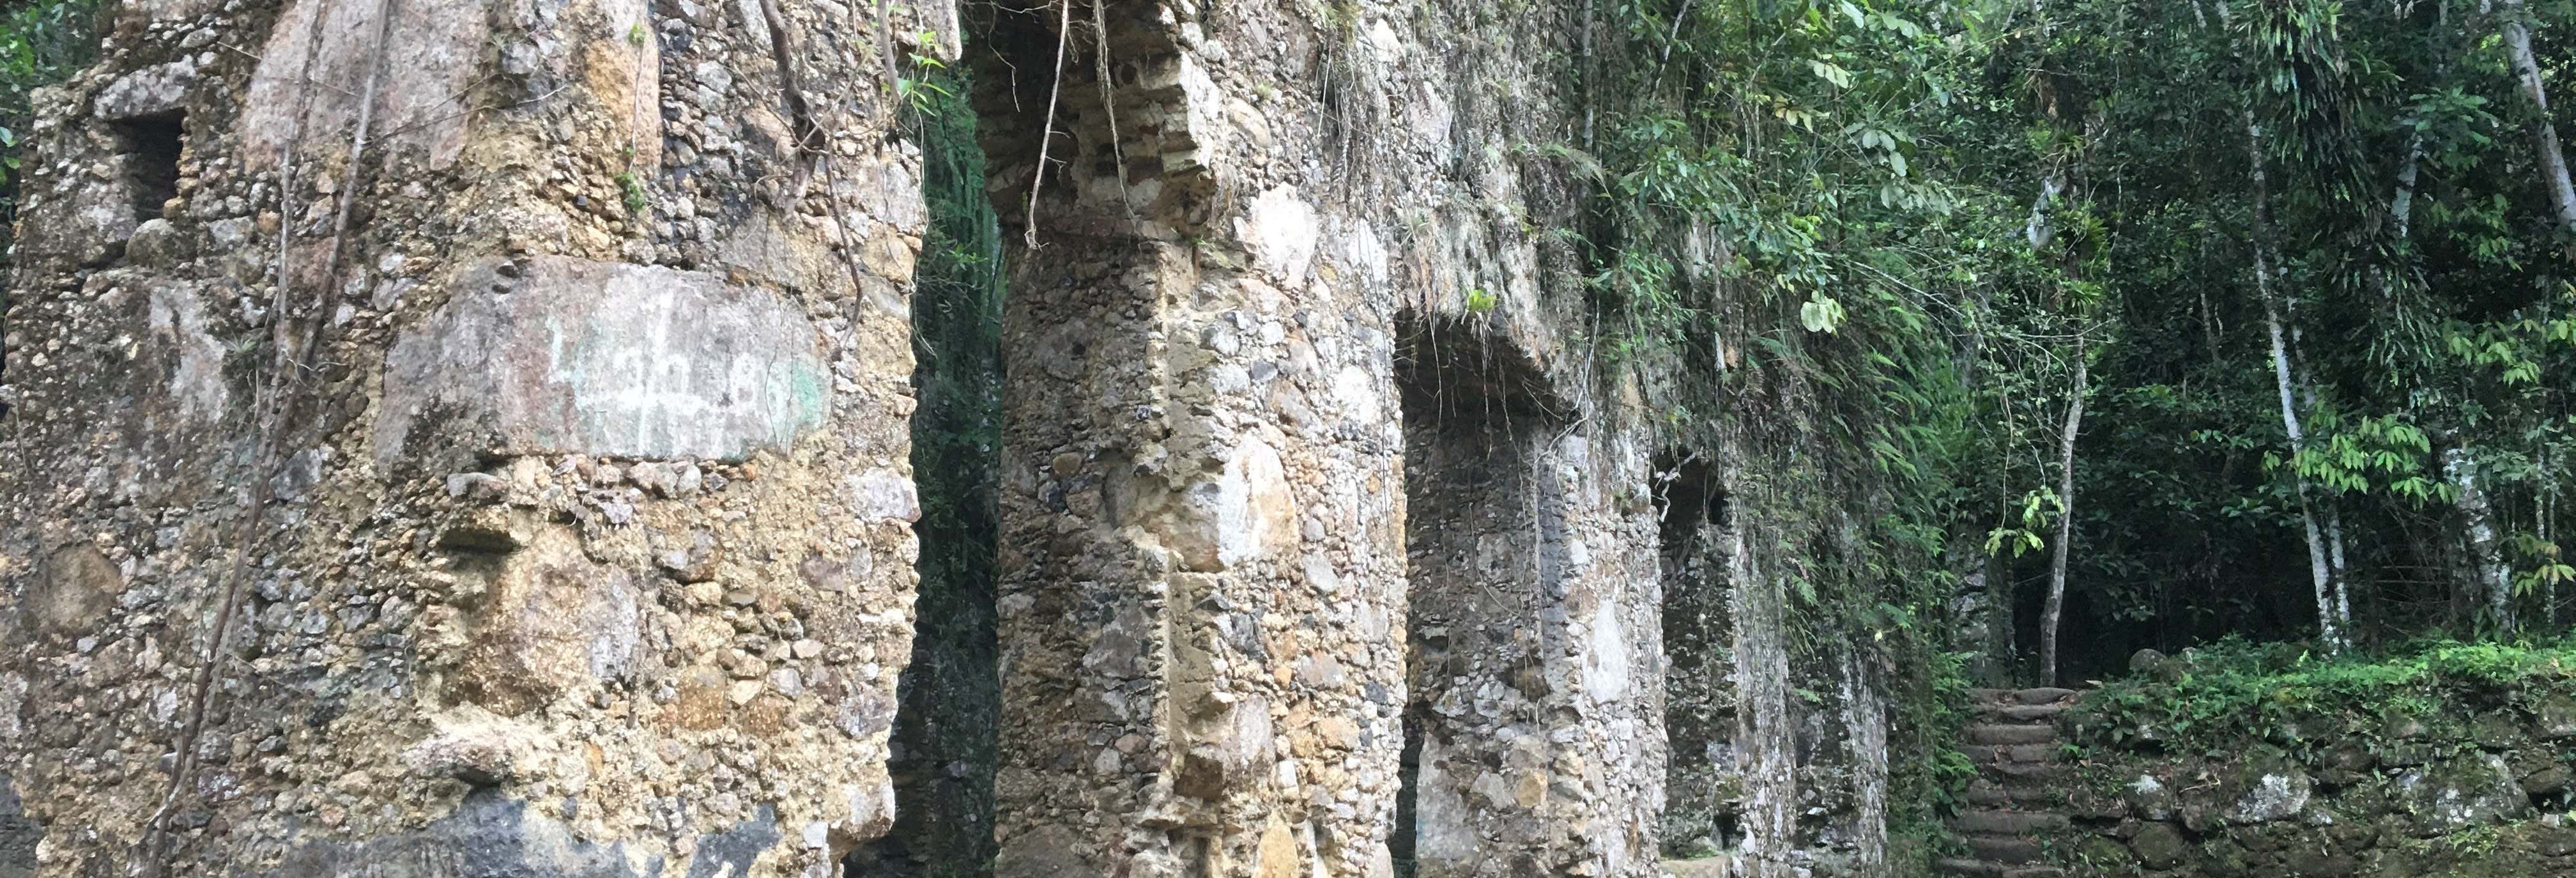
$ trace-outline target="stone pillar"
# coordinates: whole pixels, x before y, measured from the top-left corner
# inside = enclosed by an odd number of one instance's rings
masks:
[[[908,283],[923,221],[915,153],[897,139],[896,54],[953,54],[953,10],[915,2],[893,17],[807,0],[646,5],[642,0],[297,0],[267,5],[171,0],[113,5],[100,63],[40,98],[10,297],[7,377],[16,398],[0,441],[0,498],[23,518],[1,533],[0,756],[27,818],[42,829],[36,875],[835,875],[837,855],[889,823],[884,741],[909,638],[915,503],[908,473]]]
[[[1412,855],[1421,878],[1657,875],[1656,826],[1662,807],[1664,748],[1655,524],[1647,497],[1621,489],[1644,484],[1644,462],[1634,448],[1587,429],[1526,358],[1473,319],[1434,319],[1406,334],[1400,364],[1405,404],[1411,645],[1408,672],[1419,751],[1411,774]]]
[[[1799,768],[1796,736],[1789,699],[1793,675],[1786,636],[1786,592],[1779,568],[1791,563],[1765,548],[1776,536],[1762,521],[1747,521],[1728,534],[1729,579],[1736,583],[1732,596],[1735,662],[1732,683],[1737,702],[1734,771],[1741,780],[1741,822],[1744,873],[1752,878],[1785,878],[1796,874],[1792,864],[1799,847]]]
[[[1688,856],[1709,856],[1735,847],[1746,838],[1740,809],[1745,783],[1737,771],[1739,697],[1735,682],[1736,649],[1734,527],[1728,486],[1720,483],[1705,452],[1675,455],[1657,465],[1661,563],[1664,598],[1662,624],[1668,664],[1665,679],[1667,698],[1666,727],[1670,752],[1667,775],[1667,806],[1662,825],[1665,846]]]
[[[1511,152],[1485,145],[1562,138],[1580,119],[1543,47],[1559,46],[1581,5],[1012,1],[987,7],[991,37],[976,70],[981,127],[1010,251],[1000,606],[1004,696],[998,824],[1001,876],[1386,876],[1396,868],[1390,838],[1413,854],[1416,825],[1396,823],[1405,689],[1407,503],[1447,489],[1505,502],[1454,450],[1406,434],[1413,409],[1397,393],[1398,312],[1476,326],[1460,338],[1512,351],[1538,393],[1569,403],[1508,443],[1512,481],[1552,498],[1543,516],[1513,504],[1529,533],[1494,534],[1546,571],[1488,583],[1502,598],[1456,630],[1527,631],[1529,714],[1445,736],[1435,760],[1470,786],[1469,762],[1515,760],[1515,782],[1536,773],[1536,809],[1486,784],[1473,857],[1530,874],[1648,875],[1663,771],[1653,520],[1630,414],[1601,399],[1586,357],[1569,351],[1577,311],[1572,257],[1529,230],[1574,220],[1571,186],[1554,168],[1524,189]],[[1476,644],[1463,697],[1516,679]],[[1422,480],[1416,459],[1460,462]],[[1507,725],[1522,741],[1485,737]]]
[[[1012,267],[1004,330],[1007,367],[1001,508],[1002,763],[997,778],[999,876],[1390,876],[1387,839],[1401,738],[1403,594],[1401,443],[1390,376],[1392,311],[1383,284],[1330,252],[1355,232],[1323,214],[1326,195],[1294,158],[1316,144],[1290,136],[1314,105],[1248,29],[1306,26],[1274,9],[1246,6],[1225,23],[1197,18],[1196,4],[1111,3],[1106,7],[1009,4],[994,10],[993,63],[977,70],[987,147]],[[1046,146],[1041,180],[1039,131],[1067,131]],[[1255,88],[1289,87],[1263,104]]]

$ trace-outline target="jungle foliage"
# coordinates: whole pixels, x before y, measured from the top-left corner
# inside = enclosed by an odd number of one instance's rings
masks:
[[[902,80],[898,95],[906,101],[911,135],[923,148],[923,196],[931,221],[924,236],[912,301],[918,408],[912,416],[913,463],[923,514],[914,527],[921,542],[913,660],[900,679],[892,768],[897,789],[897,825],[889,835],[851,856],[850,875],[917,875],[926,878],[989,875],[995,846],[991,824],[1000,700],[995,608],[998,467],[1002,388],[1000,315],[1003,295],[1000,230],[984,188],[985,170],[962,75],[931,60],[915,57],[919,77]]]
[[[60,81],[89,61],[96,51],[96,0],[21,0],[0,8],[0,51],[0,249],[10,241],[9,224],[14,220],[21,139],[28,129],[32,110],[31,91]]]
[[[1619,49],[1579,67],[1597,109],[1578,143],[1600,192],[1585,237],[1604,356],[1642,364],[1688,362],[1705,388],[1658,401],[1676,431],[1745,423],[1755,453],[1811,472],[1811,484],[1738,503],[1818,535],[1795,547],[1797,624],[1815,637],[1885,643],[1895,704],[1898,826],[1929,827],[1955,785],[1940,692],[1960,687],[1952,651],[2017,651],[2023,661],[1985,685],[2110,677],[2142,646],[2172,651],[2230,636],[2280,642],[2322,664],[2312,683],[2212,684],[2179,704],[2259,713],[2281,702],[2253,696],[2451,659],[2561,637],[2576,583],[2562,520],[2576,435],[2575,211],[2546,93],[2576,76],[2565,41],[2576,5],[2485,0],[2183,0],[1624,0],[1599,7]],[[2010,640],[1965,643],[1963,610],[1984,606]],[[2426,636],[2471,644],[2403,652]]]
[[[2108,683],[2086,698],[2075,720],[2081,739],[2099,745],[2177,753],[2229,754],[2268,737],[2304,749],[2333,747],[2407,723],[2458,725],[2462,709],[2511,707],[2559,723],[2576,721],[2576,701],[2567,700],[2576,686],[2576,642],[2563,638],[2528,645],[2435,640],[2393,645],[2382,655],[2327,657],[2283,643],[2260,644],[2231,637],[2142,667],[2140,674]]]
[[[1795,390],[1829,401],[1814,456],[1854,483],[1833,495],[1883,498],[1862,573],[1934,569],[1927,582],[1875,593],[1892,607],[1936,615],[1957,575],[1991,571],[2027,653],[2040,643],[2053,554],[2062,550],[2067,657],[2025,676],[2076,679],[2113,670],[2136,647],[2180,648],[2226,635],[2372,647],[2431,633],[2505,638],[2556,633],[2576,592],[2561,516],[2576,439],[2576,291],[2568,269],[2576,212],[2538,94],[2569,80],[2568,5],[2442,0],[2347,5],[2327,0],[1784,0],[1644,0],[1614,5],[1624,50],[1591,83],[1606,108],[1588,146],[1602,171],[1591,295],[1625,325],[1602,340],[1612,355],[1677,352],[1716,376],[1715,404],[1671,415],[1684,423],[1749,410]]]

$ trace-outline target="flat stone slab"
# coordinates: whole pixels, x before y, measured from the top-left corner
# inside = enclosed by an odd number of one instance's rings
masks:
[[[2062,829],[2070,824],[2064,815],[2047,812],[1985,809],[1966,811],[1952,817],[1949,822],[1953,830],[1965,835],[2023,835]]]
[[[1737,878],[1747,868],[1731,855],[1722,854],[1714,857],[1688,860],[1668,860],[1661,862],[1661,875],[1667,878]]]
[[[1986,745],[2012,745],[2053,743],[2059,739],[2054,725],[2034,724],[1985,724],[1969,726],[1964,732],[1968,743]]]
[[[2022,690],[2012,693],[2013,698],[2026,705],[2038,705],[2055,703],[2072,699],[2079,694],[2076,690],[2051,687],[2044,687]]]
[[[2008,865],[2016,865],[2039,862],[2043,857],[2043,852],[2038,842],[2018,837],[1970,836],[1965,839],[1967,845],[1980,861]]]
[[[381,466],[402,459],[426,430],[508,454],[580,453],[615,457],[741,459],[760,449],[784,449],[829,413],[830,376],[813,327],[799,309],[767,290],[726,284],[716,275],[658,267],[539,255],[512,265],[493,261],[462,273],[447,302],[394,344],[384,374],[384,410],[376,426],[376,456]]]

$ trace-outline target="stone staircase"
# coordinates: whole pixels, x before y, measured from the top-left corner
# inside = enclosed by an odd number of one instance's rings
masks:
[[[1980,689],[1971,691],[1972,718],[1961,748],[1978,767],[1979,776],[1968,792],[1969,808],[1951,819],[1951,828],[1967,840],[1971,856],[1941,860],[1937,865],[1943,874],[1992,878],[2062,878],[2062,869],[2042,864],[2041,834],[2065,828],[2069,821],[2044,785],[2065,770],[2060,763],[2056,717],[2074,704],[2079,693],[2058,687],[2020,690]]]

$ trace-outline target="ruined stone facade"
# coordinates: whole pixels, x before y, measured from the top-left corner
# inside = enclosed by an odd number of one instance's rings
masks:
[[[896,53],[954,56],[954,9],[935,3],[870,9],[804,0],[290,0],[280,3],[163,0],[110,5],[98,64],[41,95],[22,201],[8,328],[9,424],[0,434],[0,500],[19,513],[0,534],[8,649],[0,659],[0,761],[41,875],[832,875],[838,854],[890,823],[884,743],[911,625],[908,286],[923,220],[914,150],[897,135]]]
[[[1590,350],[1576,254],[1548,229],[1575,228],[1584,184],[1562,148],[1583,142],[1585,109],[1563,89],[1581,73],[1564,40],[1586,30],[1583,4],[1006,4],[989,11],[990,55],[975,53],[995,205],[1014,244],[1006,349],[1013,362],[1003,467],[1001,875],[1657,875],[1667,772],[1698,778],[1713,837],[1744,875],[1885,871],[1885,717],[1868,648],[1791,667],[1780,574],[1764,575],[1737,530],[1672,530],[1648,383]],[[1737,606],[1700,626],[1689,705],[1667,703],[1668,562],[1717,561],[1685,612]],[[1666,754],[1666,716],[1689,709],[1701,734],[1688,754]],[[1711,442],[1705,459],[1760,471],[1767,463]],[[1754,528],[1766,551],[1790,537],[1765,521]],[[1829,692],[1814,705],[1790,703],[1800,686]]]
[[[283,8],[175,0],[120,8],[99,67],[48,95],[23,216],[6,373],[15,393],[0,493],[31,513],[0,542],[20,655],[0,656],[0,747],[38,841],[36,872],[307,874],[815,875],[891,822],[885,741],[912,616],[906,290],[924,223],[916,155],[900,137],[899,56],[957,57],[955,9],[800,0],[291,0]],[[975,4],[971,63],[1010,271],[1001,483],[999,876],[1650,877],[1688,832],[1736,875],[1886,874],[1886,723],[1878,655],[1864,643],[1821,656],[1790,642],[1790,582],[1832,529],[1728,510],[1728,496],[1757,497],[1774,466],[1728,433],[1677,439],[1651,416],[1670,383],[1596,355],[1572,230],[1588,185],[1573,153],[1590,131],[1566,35],[1589,32],[1585,4],[1161,2]]]

